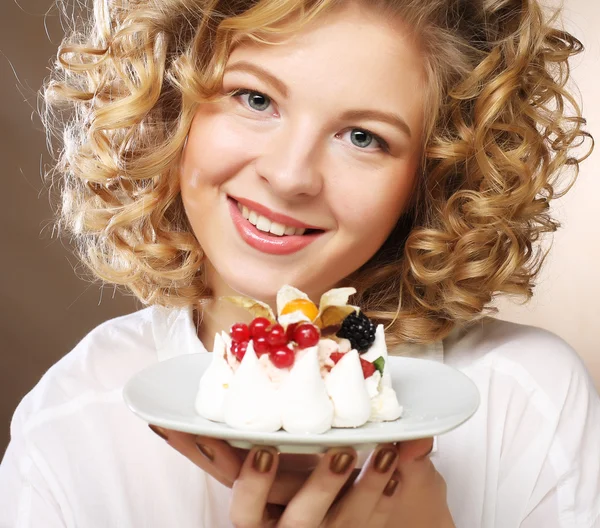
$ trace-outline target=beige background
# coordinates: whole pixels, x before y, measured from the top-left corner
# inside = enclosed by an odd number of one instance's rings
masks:
[[[72,348],[83,335],[103,320],[135,309],[135,301],[105,288],[79,280],[76,261],[65,244],[51,237],[51,213],[41,177],[43,163],[48,160],[39,121],[35,117],[36,93],[60,38],[60,28],[55,16],[43,17],[52,0],[0,0],[0,153],[3,188],[0,210],[0,223],[3,227],[0,251],[0,299],[2,310],[0,321],[0,454],[4,451],[8,437],[10,416],[18,402],[32,387],[47,368]],[[545,327],[561,335],[578,350],[594,374],[600,387],[600,356],[594,331],[600,324],[600,284],[596,272],[600,258],[600,231],[594,207],[600,188],[596,167],[600,165],[600,147],[586,164],[576,187],[557,207],[565,228],[555,238],[555,246],[540,281],[536,298],[526,307],[514,307],[503,301],[499,303],[502,317]],[[600,4],[594,0],[567,0],[567,24],[586,44],[588,52],[577,64],[574,73],[586,103],[585,109],[591,131],[600,139],[600,104],[596,96],[600,79],[600,44],[597,27],[600,22]]]
[[[555,234],[550,255],[539,278],[534,297],[528,304],[520,306],[503,299],[498,302],[500,317],[519,323],[536,325],[553,331],[569,342],[582,356],[595,377],[596,387],[600,389],[600,353],[599,338],[595,332],[600,329],[600,222],[597,215],[600,196],[600,34],[600,0],[564,0],[564,26],[581,40],[586,48],[585,53],[574,60],[573,75],[584,102],[584,115],[588,121],[588,128],[596,140],[596,149],[590,158],[584,163],[576,184],[566,196],[553,204],[556,215],[562,222],[563,228]]]

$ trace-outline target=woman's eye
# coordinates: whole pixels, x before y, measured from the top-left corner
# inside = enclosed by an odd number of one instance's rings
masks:
[[[233,96],[241,98],[245,105],[252,109],[260,112],[264,112],[266,110],[270,107],[272,102],[270,98],[262,93],[248,90],[239,90],[234,92]]]
[[[377,150],[388,151],[388,145],[384,140],[372,133],[366,130],[355,128],[350,131],[350,139],[352,143],[360,149],[369,150]]]

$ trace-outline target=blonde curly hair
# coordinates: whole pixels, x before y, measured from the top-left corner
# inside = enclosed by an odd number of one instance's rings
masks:
[[[387,324],[390,342],[431,342],[445,337],[454,326],[478,318],[498,292],[529,296],[545,253],[533,246],[544,233],[554,231],[559,224],[549,215],[549,201],[558,195],[557,179],[566,165],[576,173],[591,148],[578,157],[572,153],[589,137],[577,102],[567,90],[570,57],[583,49],[579,40],[554,26],[555,18],[546,18],[537,0],[369,0],[362,3],[389,16],[398,16],[411,28],[422,50],[428,82],[423,155],[414,202],[378,253],[345,281],[358,288],[357,302],[372,318]],[[190,228],[180,199],[178,171],[180,157],[197,103],[218,98],[223,70],[232,47],[243,38],[268,43],[341,5],[346,0],[95,0],[93,9],[82,26],[73,25],[60,48],[56,65],[42,92],[46,128],[61,144],[51,176],[58,176],[62,201],[59,224],[74,237],[84,262],[100,279],[128,287],[142,302],[178,306],[194,304],[211,295],[203,276],[203,253]]]

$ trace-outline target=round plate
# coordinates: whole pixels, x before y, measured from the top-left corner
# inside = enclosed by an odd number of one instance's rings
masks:
[[[295,453],[312,453],[321,452],[333,446],[351,446],[358,450],[373,449],[376,444],[430,437],[447,432],[459,426],[474,414],[479,404],[479,393],[472,381],[462,373],[446,365],[433,361],[389,356],[388,361],[394,389],[404,410],[402,417],[394,422],[370,423],[358,428],[346,429],[332,429],[323,434],[292,434],[285,431],[266,433],[233,429],[225,424],[213,422],[203,418],[195,412],[194,405],[200,377],[211,362],[211,353],[197,353],[179,356],[153,365],[138,373],[127,383],[123,392],[126,403],[134,413],[147,422],[166,428],[226,440],[236,447],[247,448],[257,444],[275,446],[282,452]]]

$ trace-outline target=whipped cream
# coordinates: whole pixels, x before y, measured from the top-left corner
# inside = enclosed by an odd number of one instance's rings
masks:
[[[371,412],[370,398],[366,386],[357,350],[352,350],[346,353],[332,369],[325,381],[328,394],[334,405],[333,427],[358,427],[367,422]]]
[[[388,362],[388,354],[385,339],[384,328],[381,324],[376,327],[375,339],[374,343],[366,353],[361,357],[369,361],[374,361],[380,357],[384,359],[384,367],[375,395],[371,384],[367,383],[368,390],[371,396],[371,414],[369,418],[370,422],[392,421],[397,419],[402,415],[403,407],[399,405],[396,394],[392,387],[391,374],[387,364]],[[377,372],[366,381],[368,382],[379,372]]]
[[[266,353],[258,357],[250,340],[242,360],[238,360],[232,349],[232,338],[226,331],[216,335],[211,363],[201,378],[195,403],[196,411],[205,418],[226,424],[233,428],[266,432],[276,431],[282,428],[294,434],[321,434],[333,427],[359,427],[368,422],[392,421],[400,417],[402,410],[392,385],[383,325],[377,325],[373,345],[360,356],[347,339],[321,337],[316,345],[302,348],[292,344],[287,345],[294,351],[294,360],[291,368],[278,368]],[[275,320],[285,328],[291,324],[302,322],[318,325],[327,325],[338,316],[345,317],[344,306],[352,310],[358,308],[346,306],[349,295],[355,292],[350,288],[332,290],[322,296],[318,316],[312,323],[301,310],[282,315],[285,304],[296,299],[309,299],[306,295],[290,287],[284,287],[277,297],[277,320],[268,306],[255,301],[271,321]],[[365,380],[361,359],[372,363],[383,358],[383,370],[378,362],[376,371]]]
[[[305,433],[320,434],[330,429],[333,421],[334,409],[321,376],[318,357],[318,347],[314,346],[305,350],[303,355],[299,357],[282,387],[282,418],[283,428],[290,433]]]
[[[210,420],[223,422],[225,418],[224,413],[225,401],[227,397],[233,377],[233,373],[225,358],[225,344],[220,334],[216,334],[213,349],[212,360],[210,365],[200,380],[199,390],[196,398],[195,405],[196,411],[201,415]]]
[[[382,386],[380,392],[371,401],[371,413],[369,419],[370,422],[392,421],[397,419],[403,414],[403,407],[399,405],[395,391],[390,386]]]
[[[224,420],[229,426],[239,429],[258,431],[271,432],[279,430],[282,426],[280,402],[276,389],[272,384],[267,374],[260,364],[253,347],[252,341],[250,342],[242,361],[231,382],[227,397],[224,402]]]

